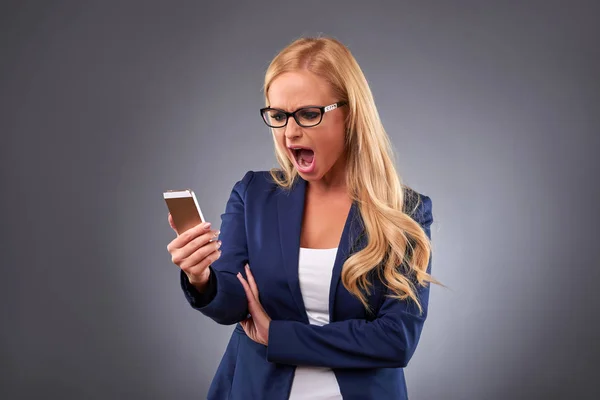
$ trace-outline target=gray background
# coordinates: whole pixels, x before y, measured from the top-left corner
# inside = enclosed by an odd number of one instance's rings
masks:
[[[599,269],[596,228],[599,220],[598,164],[600,99],[599,8],[593,1],[514,1],[294,2],[70,1],[3,1],[0,6],[0,88],[2,189],[0,398],[7,399],[171,399],[204,397],[233,327],[217,325],[188,306],[179,287],[177,267],[171,264],[166,246],[173,238],[161,192],[165,189],[191,187],[196,191],[206,217],[218,227],[231,187],[248,170],[264,170],[276,165],[270,135],[257,114],[263,103],[261,85],[269,60],[296,37],[321,33],[335,36],[351,49],[370,82],[381,116],[397,151],[399,167],[405,182],[434,199],[434,275],[450,288],[433,287],[429,314],[420,345],[406,372],[411,399],[598,399]]]

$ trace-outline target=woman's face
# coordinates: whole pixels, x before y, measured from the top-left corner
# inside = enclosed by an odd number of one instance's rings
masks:
[[[335,176],[336,181],[345,175],[345,157],[344,150],[346,106],[324,113],[322,120],[317,126],[307,128],[299,126],[293,117],[289,118],[286,126],[281,128],[273,128],[278,146],[284,151],[303,179],[314,182],[322,179],[331,182]],[[268,92],[269,107],[276,108],[289,112],[293,112],[301,108],[309,106],[328,106],[341,100],[333,95],[329,85],[325,80],[308,71],[286,72],[273,80]],[[293,150],[298,147],[303,147],[305,151]]]

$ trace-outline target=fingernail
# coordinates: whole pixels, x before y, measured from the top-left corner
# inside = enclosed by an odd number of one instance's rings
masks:
[[[220,230],[216,230],[218,231],[214,232],[214,237],[216,237],[220,234]]]
[[[247,269],[245,270],[250,270],[250,268],[248,264],[246,264],[245,268]]]
[[[240,277],[241,275],[241,274],[239,271],[237,274],[238,279]]]
[[[211,226],[211,222],[205,222],[203,226],[203,228],[207,229]]]

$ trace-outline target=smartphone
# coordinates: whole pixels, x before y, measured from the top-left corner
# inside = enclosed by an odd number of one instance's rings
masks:
[[[186,189],[182,190],[170,190],[163,192],[164,198],[175,225],[178,235],[201,223],[205,222],[203,215],[194,192],[190,189]]]

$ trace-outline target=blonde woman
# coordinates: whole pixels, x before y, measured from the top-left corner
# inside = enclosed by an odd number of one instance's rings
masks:
[[[220,233],[202,224],[178,236],[168,246],[173,262],[181,268],[181,286],[191,306],[220,324],[237,324],[209,390],[208,399],[406,399],[407,393],[403,371],[416,349],[427,313],[430,276],[430,225],[432,221],[431,200],[402,185],[395,168],[390,142],[379,118],[369,86],[357,62],[346,47],[332,38],[302,38],[291,43],[274,58],[266,73],[264,89],[266,105],[259,113],[271,130],[280,169],[248,173],[234,185],[222,219],[219,241],[211,240]]]

